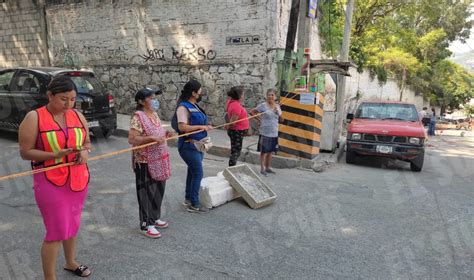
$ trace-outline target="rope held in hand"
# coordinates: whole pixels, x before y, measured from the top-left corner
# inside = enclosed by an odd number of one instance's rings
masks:
[[[17,178],[31,175],[39,173],[44,172],[58,168],[70,166],[75,165],[74,161],[73,162],[66,163],[48,167],[26,171],[24,172],[16,173],[0,177],[0,181],[3,181]],[[151,142],[149,143],[116,151],[107,153],[89,158],[88,161],[95,161],[107,158],[125,153],[150,146],[155,144],[158,142]],[[249,120],[260,116],[266,112],[266,111],[245,118],[215,126],[211,129],[215,129],[231,125],[245,120]],[[184,137],[205,131],[203,130],[196,130],[188,133],[177,135],[166,138],[164,140],[170,140],[177,139],[181,137]],[[294,95],[286,100],[291,100],[298,95]],[[284,105],[284,101],[283,103],[279,105]]]

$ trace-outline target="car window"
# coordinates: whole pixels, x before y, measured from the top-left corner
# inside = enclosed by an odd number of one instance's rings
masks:
[[[14,71],[12,70],[8,70],[10,71],[4,71],[0,72],[0,91],[9,90],[9,88],[10,82],[14,74]]]
[[[375,119],[390,119],[395,120],[414,121],[418,121],[418,115],[416,111],[415,107],[409,104],[371,103],[364,103],[359,106],[355,116],[356,118]]]
[[[12,86],[12,91],[18,91],[25,92],[38,93],[40,88],[40,82],[38,78],[33,73],[25,71],[21,71],[19,74],[14,77],[14,80]]]
[[[92,76],[84,75],[80,76],[71,76],[71,78],[76,86],[77,91],[78,93],[89,94],[98,94],[103,92],[104,91],[104,87],[103,86],[98,79]]]

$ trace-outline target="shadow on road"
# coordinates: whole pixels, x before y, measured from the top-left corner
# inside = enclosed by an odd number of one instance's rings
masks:
[[[0,138],[11,141],[13,141],[17,142],[18,140],[18,134],[17,132],[7,131],[0,131]]]
[[[411,172],[409,163],[399,160],[381,157],[373,156],[363,156],[359,155],[356,159],[355,163],[354,164],[359,166],[375,168],[379,169],[396,170],[404,170],[409,171]],[[344,156],[341,158],[345,158],[345,154]]]

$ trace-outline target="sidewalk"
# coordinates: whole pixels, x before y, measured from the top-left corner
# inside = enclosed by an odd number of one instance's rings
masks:
[[[322,153],[312,160],[299,158],[289,158],[278,156],[274,156],[272,162],[272,166],[276,168],[298,168],[311,169],[317,172],[321,172],[326,166],[337,163],[341,156],[344,150],[344,144],[342,144],[336,151],[335,153]],[[214,146],[207,152],[210,154],[222,157],[230,157],[230,140],[225,129],[216,129],[208,132]],[[255,164],[259,164],[259,160],[260,154],[257,150],[258,136],[250,136],[244,138],[242,152],[239,161]],[[130,115],[118,114],[117,117],[117,130],[115,133],[116,136],[127,137],[129,128]],[[170,122],[162,121],[163,124],[167,129],[172,130]],[[176,139],[168,142],[169,146],[175,147],[177,143]]]

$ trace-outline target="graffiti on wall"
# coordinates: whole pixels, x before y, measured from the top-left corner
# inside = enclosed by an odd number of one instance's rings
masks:
[[[211,49],[207,50],[202,47],[196,47],[193,43],[192,45],[181,47],[183,48],[176,48],[172,47],[168,48],[161,48],[147,49],[146,53],[138,56],[143,59],[143,62],[167,61],[181,63],[181,62],[200,61],[211,61],[215,59],[217,55],[215,51]]]
[[[66,46],[53,46],[52,50],[53,60],[56,64],[57,63],[69,66],[76,66],[82,64],[82,59],[101,61],[113,62],[122,61],[127,61],[128,59],[125,46],[112,47],[108,47],[92,45],[72,46]]]
[[[114,63],[119,62],[139,62],[133,59],[137,56],[140,61],[145,63],[161,61],[175,63],[194,62],[211,61],[215,59],[217,55],[216,50],[208,49],[191,44],[180,48],[174,47],[147,49],[146,53],[137,55],[130,58],[125,46],[111,47],[107,47],[94,45],[70,46],[53,46],[52,50],[53,60],[54,64],[69,66],[79,66],[83,64],[83,61],[91,61],[110,62]]]
[[[56,64],[67,66],[77,66],[82,64],[80,58],[70,49],[66,47],[63,47],[59,48],[53,47],[53,62],[56,66]]]

